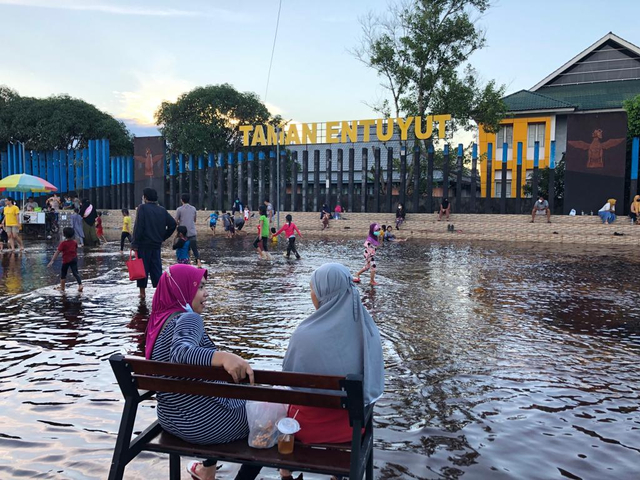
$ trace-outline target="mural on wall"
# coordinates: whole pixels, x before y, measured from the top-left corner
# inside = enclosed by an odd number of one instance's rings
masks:
[[[164,180],[165,174],[164,170],[165,148],[165,142],[163,137],[159,136],[153,137],[136,137],[134,140],[134,157],[135,163],[134,167],[135,199],[141,199],[143,188],[154,188],[158,193],[161,203],[164,196]]]
[[[624,198],[627,122],[626,112],[611,113],[570,115],[567,122],[567,147],[565,155],[566,166],[564,210],[567,214],[572,208],[579,212],[597,212],[608,198],[616,198],[621,206]]]
[[[604,153],[605,151],[618,145],[625,141],[625,137],[621,138],[610,139],[603,142],[603,130],[598,128],[592,132],[592,141],[588,143],[581,140],[570,140],[566,143],[575,148],[587,151],[587,157],[586,168],[604,168]]]

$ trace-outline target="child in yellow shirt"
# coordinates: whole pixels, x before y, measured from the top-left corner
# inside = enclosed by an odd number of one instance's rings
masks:
[[[122,209],[123,220],[123,224],[120,244],[121,246],[121,252],[123,252],[125,239],[128,239],[131,244],[132,238],[131,234],[132,230],[132,221],[128,209]]]

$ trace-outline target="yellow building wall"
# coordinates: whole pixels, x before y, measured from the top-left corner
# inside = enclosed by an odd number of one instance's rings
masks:
[[[511,198],[515,198],[517,191],[517,146],[520,141],[523,145],[522,179],[520,187],[525,186],[527,170],[533,170],[533,153],[528,158],[528,123],[545,123],[545,131],[544,152],[542,152],[542,144],[539,159],[539,168],[546,168],[549,164],[549,158],[551,134],[551,117],[519,117],[517,118],[508,118],[501,121],[501,125],[513,125],[512,158],[508,158],[507,169],[512,172],[511,189]],[[502,156],[496,159],[496,134],[486,133],[480,124],[479,133],[479,146],[481,189],[481,196],[486,198],[487,158],[488,144],[493,143],[491,181],[491,196],[495,198],[495,172],[502,170]]]

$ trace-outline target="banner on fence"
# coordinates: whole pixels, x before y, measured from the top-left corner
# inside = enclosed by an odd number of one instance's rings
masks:
[[[564,214],[574,209],[578,212],[596,212],[610,198],[616,198],[622,204],[624,197],[627,120],[626,112],[610,113],[575,115],[569,116],[567,126],[567,147],[565,157],[566,158]]]
[[[152,188],[156,190],[160,198],[164,197],[165,143],[164,138],[160,136],[152,137],[136,137],[134,140],[134,151],[135,167],[134,171],[135,191],[135,202],[138,202],[142,195],[143,188]]]

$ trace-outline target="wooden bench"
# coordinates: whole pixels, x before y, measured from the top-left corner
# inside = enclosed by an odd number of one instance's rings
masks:
[[[185,456],[236,463],[348,477],[352,480],[373,479],[373,405],[364,406],[362,376],[352,375],[343,377],[254,370],[255,382],[253,386],[247,382],[235,384],[228,373],[222,368],[207,367],[151,361],[143,358],[116,354],[109,359],[125,401],[108,480],[122,480],[126,465],[144,450],[169,454],[169,479],[179,480],[181,476],[181,456]],[[296,442],[293,454],[278,454],[277,446],[270,449],[257,449],[249,447],[246,439],[230,443],[204,446],[188,443],[163,430],[157,419],[132,440],[138,404],[146,400],[150,400],[155,392],[169,392],[204,396],[229,398],[347,410],[354,434],[350,444],[332,445],[306,445]],[[314,389],[322,389],[320,393],[292,389],[270,388],[274,386]]]

